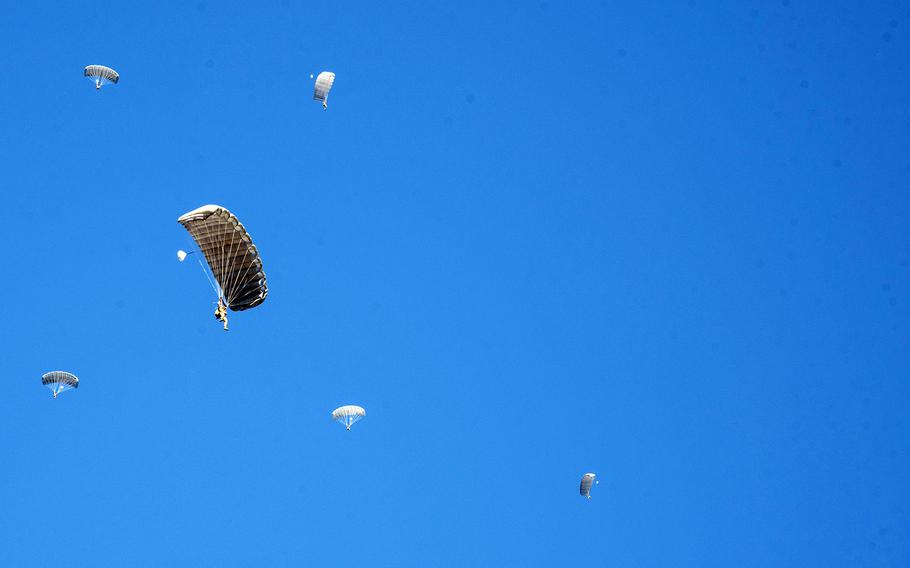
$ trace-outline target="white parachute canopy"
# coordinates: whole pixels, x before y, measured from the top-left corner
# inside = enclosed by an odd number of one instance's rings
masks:
[[[322,102],[325,110],[327,107],[327,100],[335,79],[335,73],[326,71],[322,71],[316,78],[314,90],[314,100]]]
[[[63,371],[54,371],[46,373],[42,377],[42,384],[50,390],[55,398],[61,393],[69,390],[78,388],[79,384],[79,379],[71,373]]]
[[[186,258],[188,253],[187,252],[182,250],[178,250],[177,253],[177,257],[179,262],[183,262]]]
[[[89,65],[84,68],[84,76],[89,78],[95,83],[96,89],[100,89],[104,84],[115,84],[119,82],[119,74],[113,69],[109,67],[101,65]]]
[[[580,487],[580,494],[588,499],[592,498],[591,497],[591,491],[596,475],[593,473],[585,473],[581,480]]]
[[[335,409],[332,413],[333,420],[342,424],[345,425],[347,430],[350,430],[352,425],[365,417],[366,415],[365,409],[359,406],[353,405],[347,405]]]

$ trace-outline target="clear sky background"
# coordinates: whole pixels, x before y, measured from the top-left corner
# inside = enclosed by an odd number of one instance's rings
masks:
[[[3,396],[0,400],[0,565],[13,567],[312,566],[341,563],[365,566],[906,566],[910,561],[910,232],[910,2],[803,2],[214,2],[7,3],[0,19],[8,79],[0,95],[5,299],[0,306]],[[227,207],[245,223],[261,252],[271,293],[261,307],[232,315],[229,334],[212,317],[214,295],[196,265],[174,258],[190,241],[176,217],[209,202]],[[39,376],[59,368],[79,375],[82,387],[53,401]],[[118,69],[122,82],[97,92],[81,70],[90,63]],[[361,404],[369,416],[347,433],[328,414],[341,404]],[[312,98],[311,73],[337,72],[327,113]],[[578,494],[578,480],[589,470],[601,480],[588,503]]]

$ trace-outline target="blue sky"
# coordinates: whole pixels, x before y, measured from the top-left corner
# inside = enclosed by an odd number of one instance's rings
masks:
[[[230,3],[21,3],[5,6],[2,28],[11,75],[0,97],[6,301],[0,305],[4,395],[0,400],[0,566],[306,566],[342,561],[368,566],[896,566],[910,563],[908,424],[910,352],[910,156],[910,4],[903,2],[694,2]],[[198,269],[173,255],[189,241],[176,217],[209,202],[226,206],[244,222],[261,251],[271,292],[262,307],[232,316],[228,334],[212,319],[212,293]],[[53,401],[39,376],[55,368],[76,372],[83,385]],[[86,64],[109,64],[121,73],[121,83],[96,92],[80,72]],[[310,73],[337,72],[327,113],[313,100]],[[347,433],[328,417],[341,404],[362,404],[368,417]],[[602,480],[589,503],[578,495],[578,479],[589,470]]]

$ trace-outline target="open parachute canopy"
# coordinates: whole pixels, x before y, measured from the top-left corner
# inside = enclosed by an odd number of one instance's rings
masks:
[[[333,420],[342,424],[345,425],[347,430],[350,430],[352,425],[365,417],[366,413],[364,408],[354,405],[347,405],[335,409],[332,413]]]
[[[54,371],[46,373],[42,377],[42,384],[51,390],[54,398],[62,392],[72,389],[78,388],[79,380],[76,376],[70,373],[62,371]]]
[[[585,473],[581,481],[580,486],[580,494],[588,499],[592,498],[591,497],[591,491],[596,475],[593,473]]]
[[[317,76],[314,91],[314,100],[322,102],[325,109],[327,106],[327,100],[335,79],[335,73],[326,71],[323,71]]]
[[[206,260],[212,275],[217,283],[219,299],[224,301],[225,305],[233,311],[243,311],[257,306],[264,301],[268,293],[265,276],[259,253],[247,231],[237,218],[228,210],[216,205],[206,205],[182,215],[177,221],[190,233]]]
[[[116,84],[119,80],[119,74],[114,70],[112,68],[101,65],[90,65],[85,67],[84,72],[84,76],[92,78],[96,84],[96,88],[100,88],[104,84],[109,83]]]

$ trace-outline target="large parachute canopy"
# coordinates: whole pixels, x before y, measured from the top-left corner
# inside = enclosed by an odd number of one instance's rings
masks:
[[[347,405],[335,409],[332,413],[333,420],[342,424],[345,425],[347,430],[350,430],[352,425],[365,417],[366,413],[364,408],[354,405]]]
[[[593,473],[585,473],[581,480],[580,487],[580,494],[588,499],[592,498],[591,497],[591,491],[596,475]]]
[[[59,394],[68,390],[78,388],[79,380],[76,376],[70,373],[62,371],[54,371],[46,373],[42,377],[42,384],[51,390],[55,399]]]
[[[191,235],[205,258],[217,285],[216,293],[225,306],[233,311],[243,311],[257,306],[264,301],[268,293],[265,276],[259,253],[246,229],[231,212],[217,205],[206,205],[182,215],[178,220]]]
[[[324,110],[327,109],[327,100],[335,79],[335,75],[333,72],[323,71],[317,76],[314,91],[314,100],[322,102]]]
[[[100,89],[102,85],[110,83],[115,84],[119,82],[119,74],[114,70],[112,68],[101,65],[90,65],[85,67],[84,72],[84,76],[92,78],[95,83],[96,89]]]

